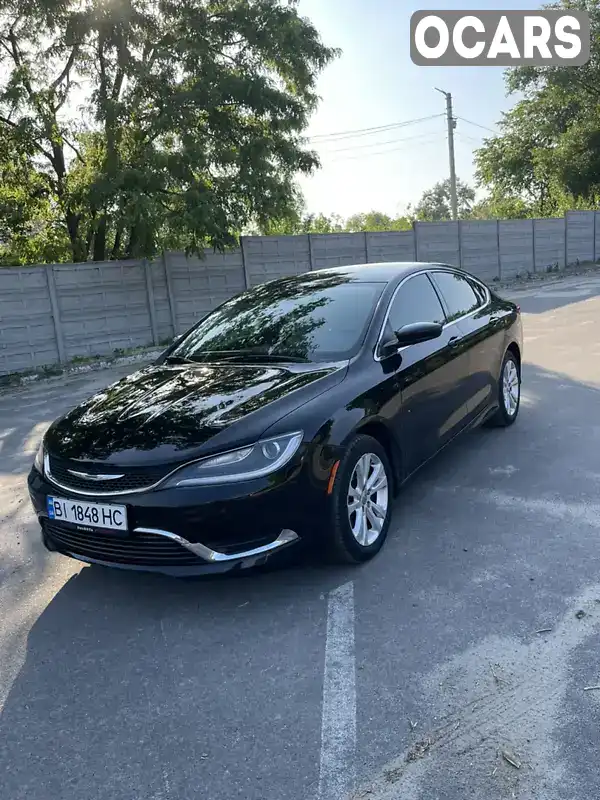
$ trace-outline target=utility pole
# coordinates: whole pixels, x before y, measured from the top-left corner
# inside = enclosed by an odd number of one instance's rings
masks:
[[[450,183],[451,199],[452,219],[456,221],[458,217],[457,184],[456,181],[455,155],[454,146],[454,130],[456,126],[456,121],[453,116],[452,97],[451,93],[436,88],[436,90],[445,96],[448,133],[449,164],[450,168]]]

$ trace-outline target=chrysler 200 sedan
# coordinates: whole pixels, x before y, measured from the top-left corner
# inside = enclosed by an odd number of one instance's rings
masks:
[[[237,569],[262,563],[282,551],[306,543],[340,561],[360,564],[380,551],[390,527],[393,498],[408,477],[460,434],[483,423],[509,427],[519,413],[522,347],[520,308],[504,300],[471,275],[443,264],[395,263],[343,267],[312,272],[263,284],[230,299],[176,340],[154,363],[115,383],[54,422],[44,437],[27,481],[46,547],[86,563],[180,575]]]

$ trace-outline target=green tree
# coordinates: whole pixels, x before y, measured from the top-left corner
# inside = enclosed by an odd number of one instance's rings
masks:
[[[355,214],[345,220],[337,214],[313,214],[305,212],[303,201],[282,220],[272,220],[261,229],[255,231],[264,235],[282,235],[316,233],[365,232],[405,230],[411,230],[412,220],[407,216],[391,217],[384,213],[376,211]]]
[[[317,214],[313,213],[293,211],[282,219],[269,221],[266,225],[256,230],[257,233],[265,235],[292,235],[318,233],[323,234],[340,232],[344,231],[344,221],[340,216],[334,213],[328,215],[321,212]]]
[[[16,141],[31,174],[36,173],[48,185],[47,225],[60,224],[68,239],[70,257],[75,261],[152,254],[157,248],[175,244],[195,251],[206,245],[221,248],[234,242],[236,234],[253,221],[265,226],[271,218],[284,219],[294,196],[294,177],[299,173],[310,174],[318,165],[317,155],[306,148],[302,133],[317,103],[316,78],[338,52],[324,45],[313,25],[298,13],[296,0],[204,0],[191,3],[124,0],[114,4],[97,0],[31,0],[26,9],[12,0],[0,0],[0,135],[3,141]],[[79,121],[74,107],[82,93],[87,125]]]
[[[0,265],[16,265],[39,262],[61,261],[68,247],[68,241],[65,230],[58,221],[53,204],[47,177],[32,167],[30,152],[10,130],[0,137]]]
[[[369,232],[384,231],[409,230],[413,224],[407,216],[391,217],[384,213],[376,211],[369,211],[371,212],[355,214],[347,219],[345,225],[345,230],[351,232],[358,232],[365,231]]]
[[[301,217],[270,221],[267,225],[259,229],[256,229],[256,233],[263,235],[292,235],[314,233],[329,233],[342,232],[344,229],[344,223],[341,217],[335,214],[328,215],[321,213],[316,214],[306,214]]]
[[[510,111],[505,114],[499,124],[501,135],[487,139],[475,155],[477,182],[497,196],[519,196],[541,216],[557,212],[555,196],[556,176],[551,164],[553,157],[550,152],[556,145],[571,112],[565,98],[551,93],[521,101]]]
[[[452,219],[451,200],[451,187],[450,180],[446,179],[437,183],[431,188],[425,191],[413,211],[416,219],[424,221],[443,221]],[[457,190],[458,214],[461,218],[469,216],[475,200],[475,190],[457,179]]]
[[[483,220],[492,219],[525,219],[534,216],[532,206],[520,197],[510,196],[498,196],[492,195],[485,198],[474,205],[471,210],[470,218]]]
[[[506,71],[506,83],[509,94],[519,93],[522,97],[511,111],[504,114],[498,125],[500,134],[485,141],[483,147],[476,153],[477,181],[496,195],[507,194],[521,198],[532,207],[535,214],[544,216],[562,213],[566,207],[594,206],[600,190],[600,3],[596,0],[563,0],[548,7],[560,9],[577,9],[589,11],[592,30],[591,45],[592,51],[590,61],[582,67],[521,67]]]
[[[252,233],[263,235],[288,235],[318,233],[329,233],[340,232],[344,230],[344,222],[338,214],[309,213],[306,208],[304,197],[296,186],[293,198],[284,216],[280,218],[272,218],[261,226],[255,226],[248,231]]]
[[[317,214],[308,214],[302,219],[299,233],[337,233],[344,231],[344,224],[342,218],[335,213],[328,215],[321,213]]]

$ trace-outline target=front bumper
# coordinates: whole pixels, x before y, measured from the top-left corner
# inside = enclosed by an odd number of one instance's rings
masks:
[[[82,561],[138,571],[158,572],[180,576],[243,569],[262,564],[303,540],[313,539],[326,512],[326,495],[312,484],[304,469],[279,477],[217,487],[172,488],[114,497],[75,494],[57,486],[32,467],[28,482],[30,497],[42,528],[42,538],[47,548]],[[80,501],[123,504],[127,506],[128,528],[127,533],[94,530],[88,527],[47,519],[46,499],[49,495]]]

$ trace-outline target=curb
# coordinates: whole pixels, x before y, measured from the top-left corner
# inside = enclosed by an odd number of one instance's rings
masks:
[[[516,291],[527,290],[535,287],[541,284],[546,285],[562,282],[566,279],[583,277],[600,274],[600,264],[595,264],[591,265],[587,264],[586,266],[581,265],[579,268],[570,268],[548,273],[534,273],[532,276],[525,279],[515,279],[504,282],[498,282],[489,284],[492,290],[506,290]]]
[[[166,348],[157,349],[153,348],[146,351],[127,356],[123,356],[107,359],[103,359],[84,364],[78,364],[52,367],[50,372],[43,372],[27,375],[14,374],[7,376],[0,376],[0,393],[24,387],[41,381],[50,382],[73,375],[90,373],[114,367],[132,365],[155,360]],[[3,382],[3,378],[7,378],[6,382]]]

